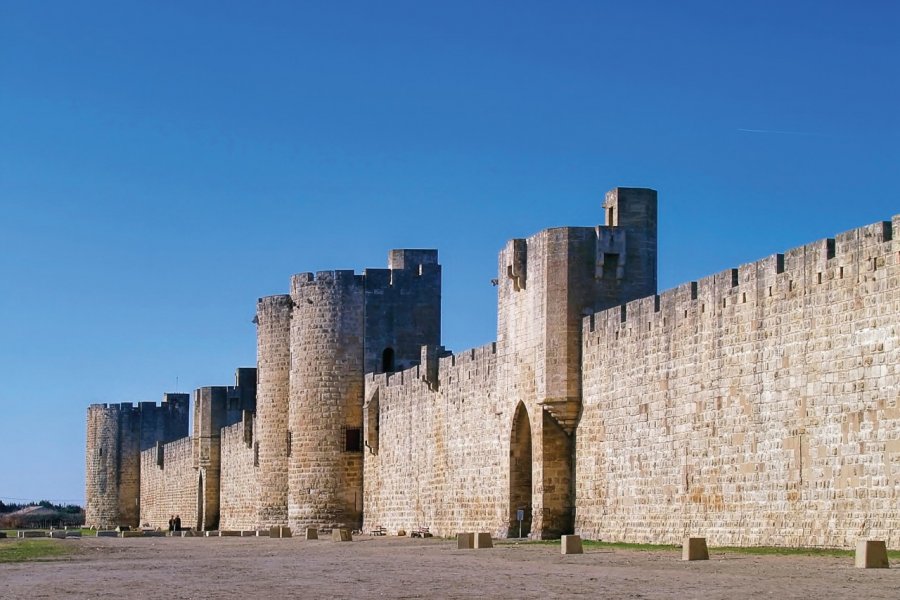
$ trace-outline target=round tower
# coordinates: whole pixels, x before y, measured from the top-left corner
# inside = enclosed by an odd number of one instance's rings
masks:
[[[140,489],[139,436],[134,418],[134,409],[130,403],[120,404],[96,404],[90,406],[87,413],[86,491],[85,521],[88,527],[109,528],[121,525],[138,526],[138,505]]]
[[[292,279],[291,296],[294,307],[291,322],[291,364],[289,413],[288,420],[290,453],[288,459],[288,523],[294,528],[313,527],[326,530],[341,527],[360,528],[362,513],[362,475],[363,471],[362,430],[364,331],[364,278],[348,270],[295,275]]]
[[[290,348],[292,301],[290,295],[277,295],[258,299],[256,319],[257,325],[257,401],[256,438],[254,448],[258,462],[259,502],[258,522],[262,526],[287,525],[288,485],[288,415],[291,356]]]

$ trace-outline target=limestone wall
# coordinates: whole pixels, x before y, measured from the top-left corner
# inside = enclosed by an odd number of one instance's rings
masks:
[[[314,526],[324,529],[339,527],[359,528],[362,518],[362,482],[363,458],[361,443],[363,390],[364,280],[349,270],[296,274],[292,279],[291,293],[294,309],[291,320],[291,364],[288,421],[289,426],[288,483],[288,524],[295,528]],[[349,444],[352,435],[357,436],[355,445]]]
[[[259,509],[258,526],[287,525],[288,473],[288,415],[291,360],[290,343],[290,324],[293,305],[289,294],[259,298],[257,305],[257,347],[258,371],[256,435],[254,441],[258,455]]]
[[[861,537],[885,539],[890,547],[900,547],[900,425],[897,384],[900,380],[900,265],[892,231],[900,231],[900,216],[891,223],[879,223],[802,247],[591,316],[584,323],[583,411],[576,435],[576,533],[594,539],[674,543],[687,534],[705,535],[716,545],[816,545],[850,547]]]
[[[181,518],[182,528],[198,528],[198,471],[195,467],[192,442],[191,438],[186,437],[179,440],[143,451],[140,455],[141,467],[140,496],[140,524],[166,530],[170,516],[177,515]]]
[[[508,528],[504,483],[508,478],[508,422],[512,420],[507,409],[498,404],[494,391],[497,357],[494,344],[439,359],[439,386],[433,389],[426,380],[426,366],[416,367],[397,373],[366,376],[366,436],[364,530],[381,525],[393,533],[400,529],[409,530],[427,525],[435,535],[450,536],[461,530],[482,530],[505,536]]]
[[[222,429],[221,444],[220,515],[219,528],[223,530],[244,530],[253,529],[261,525],[260,516],[260,498],[266,491],[264,486],[259,483],[260,470],[256,465],[257,454],[254,449],[253,420],[247,412],[247,418],[242,422]]]

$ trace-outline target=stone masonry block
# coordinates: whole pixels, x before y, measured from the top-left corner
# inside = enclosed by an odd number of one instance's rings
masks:
[[[561,554],[565,555],[568,554],[583,554],[583,548],[582,541],[579,535],[563,535],[561,538]]]
[[[143,537],[144,533],[145,532],[138,530],[134,531],[123,531],[119,533],[120,537],[125,538],[130,538]]]
[[[52,530],[48,532],[47,537],[55,539],[66,539],[67,535],[65,531],[61,530]]]
[[[270,532],[269,537],[274,538],[288,538],[292,537],[292,533],[290,527],[284,526],[274,526],[270,528]]]
[[[340,528],[332,530],[332,541],[341,542],[347,542],[352,541],[352,537],[350,529]]]
[[[682,560],[686,561],[709,560],[708,550],[705,538],[697,537],[685,537],[683,543]]]
[[[311,527],[306,528],[305,537],[306,540],[318,540],[318,533],[317,528]]]
[[[96,536],[99,537],[117,537],[118,535],[119,534],[115,531],[111,530],[102,530],[96,532]]]
[[[862,540],[857,543],[855,558],[855,568],[889,568],[889,564],[885,540]]]
[[[475,548],[479,549],[488,548],[493,548],[492,539],[490,533],[482,532],[478,532],[475,538]]]
[[[473,549],[475,540],[475,533],[457,533],[457,539],[458,549]]]

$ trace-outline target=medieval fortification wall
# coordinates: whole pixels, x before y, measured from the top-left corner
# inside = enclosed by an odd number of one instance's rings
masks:
[[[87,516],[89,526],[147,523],[164,529],[171,514],[180,514],[183,525],[199,528],[246,529],[279,525],[399,530],[427,526],[438,536],[479,529],[500,536],[550,538],[572,531],[590,539],[675,543],[686,535],[703,535],[716,545],[851,546],[858,538],[879,537],[900,548],[900,378],[900,242],[893,241],[900,219],[870,225],[657,294],[657,202],[654,190],[618,187],[604,198],[605,226],[552,228],[506,244],[498,259],[498,327],[496,343],[453,354],[440,347],[440,267],[434,250],[392,250],[385,269],[295,274],[288,293],[257,300],[257,369],[239,369],[235,386],[200,388],[194,396],[192,437],[187,437],[187,395],[169,395],[163,405],[93,405],[88,409]]]
[[[730,270],[586,319],[584,334],[584,404],[576,439],[576,530],[589,538],[672,543],[687,534],[707,535],[713,544],[852,546],[858,538],[874,537],[900,547],[898,488],[900,481],[900,413],[897,366],[900,355],[900,269],[897,242],[892,239],[900,218],[871,225]]]

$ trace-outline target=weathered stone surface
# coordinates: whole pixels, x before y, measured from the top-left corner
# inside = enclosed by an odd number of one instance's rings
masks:
[[[698,537],[685,537],[682,546],[682,561],[710,560],[706,542],[706,538]]]
[[[480,532],[475,535],[475,548],[480,549],[493,548],[492,539],[491,534],[487,532]]]
[[[458,549],[473,549],[475,542],[475,533],[457,533],[457,545]]]
[[[499,254],[497,342],[451,355],[440,346],[440,270],[434,250],[392,250],[389,268],[294,275],[289,295],[265,297],[257,303],[259,404],[242,396],[257,384],[198,390],[193,438],[174,439],[165,421],[173,408],[98,404],[88,409],[88,522],[136,523],[135,500],[139,495],[141,521],[163,529],[171,513],[180,514],[185,526],[242,530],[282,524],[304,527],[430,531],[439,536],[479,530],[501,538],[521,535],[547,539],[574,532],[586,538],[674,544],[699,525],[713,544],[851,547],[861,534],[884,539],[889,547],[900,547],[900,511],[895,500],[900,449],[900,407],[895,396],[900,360],[900,242],[893,239],[900,217],[851,231],[656,294],[657,193],[646,189],[616,188],[605,197],[606,226],[553,228],[508,243]]]
[[[269,537],[274,538],[292,538],[292,531],[290,527],[284,526],[274,526],[269,529]]]
[[[308,527],[305,531],[305,540],[318,540],[318,532],[316,528]]]
[[[889,563],[886,545],[883,540],[861,540],[857,542],[855,557],[855,568],[889,568]]]
[[[568,554],[583,554],[583,544],[580,536],[576,535],[563,535],[561,538],[561,554],[565,555]]]
[[[341,542],[347,542],[352,541],[352,535],[350,530],[345,528],[341,528],[337,529],[332,529],[332,541]]]
[[[118,533],[116,531],[112,530],[99,530],[95,533],[97,537],[118,537]]]

